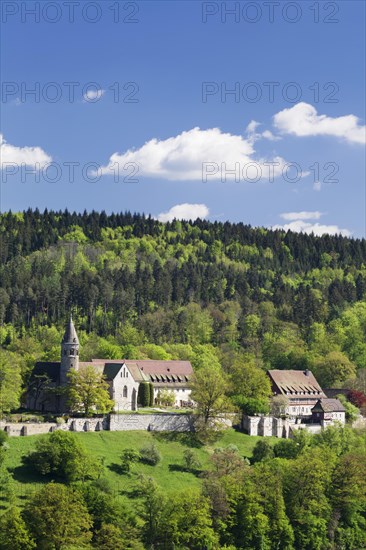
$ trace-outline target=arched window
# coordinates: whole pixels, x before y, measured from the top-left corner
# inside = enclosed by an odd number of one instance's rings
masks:
[[[127,398],[128,394],[128,391],[127,386],[124,386],[123,391],[123,397]]]

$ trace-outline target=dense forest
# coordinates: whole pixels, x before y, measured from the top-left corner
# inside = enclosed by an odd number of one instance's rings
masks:
[[[247,378],[270,368],[312,369],[325,387],[350,387],[365,392],[366,350],[366,241],[326,235],[321,237],[251,227],[243,224],[175,221],[164,224],[140,214],[72,213],[29,210],[21,213],[5,213],[0,216],[0,338],[2,363],[11,365],[13,380],[17,364],[23,385],[36,360],[58,360],[64,323],[72,310],[81,341],[81,356],[84,361],[95,357],[112,358],[188,359],[196,370],[205,365],[218,365],[240,386],[239,374],[247,370]],[[247,397],[256,397],[256,391],[246,389]]]

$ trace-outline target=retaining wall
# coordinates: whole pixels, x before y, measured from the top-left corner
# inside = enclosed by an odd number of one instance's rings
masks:
[[[193,415],[184,415],[167,413],[165,414],[113,414],[100,418],[71,418],[63,424],[49,423],[16,423],[0,422],[0,430],[4,430],[11,436],[18,436],[35,435],[48,433],[58,430],[80,432],[88,432],[108,430],[115,431],[129,431],[133,430],[156,431],[175,431],[180,432],[189,431],[193,431]]]
[[[129,431],[133,430],[164,431],[174,431],[178,432],[193,431],[193,415],[167,414],[131,414],[130,415],[124,414],[117,415],[115,413],[110,415],[109,429],[112,431]]]
[[[16,436],[34,435],[48,433],[57,430],[81,432],[98,431],[108,430],[111,431],[130,431],[134,430],[149,431],[164,431],[183,432],[194,431],[194,415],[190,414],[165,413],[157,414],[140,414],[132,413],[130,414],[113,414],[107,415],[101,418],[70,418],[64,424],[48,423],[12,423],[0,422],[0,430],[5,430],[9,435]],[[228,428],[232,426],[235,415],[229,415],[226,417],[222,418],[222,425]]]

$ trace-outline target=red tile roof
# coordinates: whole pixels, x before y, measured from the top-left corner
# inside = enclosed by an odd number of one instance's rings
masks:
[[[138,368],[146,374],[150,375],[186,375],[188,376],[193,374],[193,370],[190,362],[188,361],[160,360],[162,361],[154,360],[125,360],[124,363],[128,366],[133,365],[137,365]]]
[[[315,377],[311,371],[289,370],[269,370],[267,373],[270,378],[275,389],[284,394],[297,395],[308,395],[318,395],[325,396]]]
[[[186,384],[194,373],[190,361],[166,360],[126,360],[122,359],[118,360],[114,360],[92,359],[92,362],[96,367],[101,368],[105,365],[117,364],[121,365],[125,364],[129,369],[133,378],[137,381],[149,380],[154,383]]]

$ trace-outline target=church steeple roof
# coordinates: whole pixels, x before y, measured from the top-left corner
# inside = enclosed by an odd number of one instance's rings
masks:
[[[72,318],[71,314],[67,326],[66,324],[66,328],[62,342],[63,343],[74,343],[79,344],[79,340],[77,334]]]

